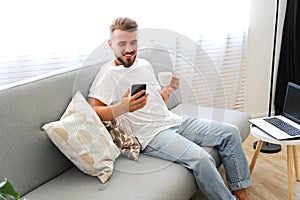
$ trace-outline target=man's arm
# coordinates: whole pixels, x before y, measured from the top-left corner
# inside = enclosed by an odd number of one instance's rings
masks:
[[[143,94],[146,90],[143,90],[130,97],[128,96],[130,91],[129,89],[128,89],[125,94],[124,94],[120,103],[119,104],[111,105],[108,106],[99,100],[94,98],[88,98],[88,101],[93,108],[101,119],[101,120],[108,121],[118,116],[128,112],[132,112],[139,109],[144,107],[146,105],[147,101],[148,94],[147,94],[142,97],[138,99],[135,99],[138,97]]]
[[[162,92],[161,90],[161,95],[165,103],[168,104],[170,96],[170,94],[174,92],[177,88],[178,90],[179,84],[179,77],[175,76],[172,76],[172,79],[170,85],[163,88]]]

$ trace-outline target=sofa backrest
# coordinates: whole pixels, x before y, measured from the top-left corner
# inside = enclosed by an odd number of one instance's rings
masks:
[[[102,63],[87,65],[81,68],[37,79],[33,81],[19,85],[6,89],[0,91],[0,111],[1,115],[0,124],[0,179],[7,178],[14,184],[15,188],[19,193],[24,194],[30,191],[45,182],[57,176],[73,166],[59,151],[51,142],[45,133],[40,129],[44,123],[58,120],[65,110],[75,92],[79,89],[83,94],[87,94],[92,81],[102,65]]]
[[[172,60],[170,54],[167,49],[164,48],[160,46],[153,46],[155,47],[150,47],[144,48],[139,50],[139,52],[138,56],[145,59],[150,62],[157,76],[158,72],[166,71],[171,72],[175,75],[176,74]],[[169,103],[167,105],[169,109],[171,109],[175,107],[182,102],[181,93],[180,88],[173,93],[171,94]]]
[[[52,143],[45,132],[40,129],[46,123],[60,119],[72,97],[78,90],[86,97],[90,87],[96,75],[104,64],[112,58],[108,58],[97,62],[91,63],[86,63],[82,66],[38,77],[30,81],[8,88],[0,90],[0,111],[1,115],[0,124],[0,180],[6,178],[11,181],[18,192],[23,195],[67,170],[73,166],[73,165]],[[157,71],[164,70],[163,66],[168,66],[171,71],[171,62],[165,51],[141,51],[141,57],[145,58],[151,62]],[[171,107],[176,106],[180,101],[180,97],[174,96],[171,102]]]

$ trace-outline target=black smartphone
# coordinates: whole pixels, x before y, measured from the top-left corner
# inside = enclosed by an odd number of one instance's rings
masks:
[[[146,90],[146,84],[134,84],[132,85],[131,86],[131,96],[132,96],[142,90]],[[141,95],[138,97],[137,98],[137,99],[140,98],[146,94],[146,91],[145,93]]]

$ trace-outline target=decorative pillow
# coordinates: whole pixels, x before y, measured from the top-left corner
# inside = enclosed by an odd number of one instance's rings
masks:
[[[46,124],[42,127],[52,141],[66,157],[72,161],[81,171],[89,175],[98,177],[102,183],[105,183],[112,174],[113,170],[114,160],[121,154],[118,148],[114,143],[110,135],[105,127],[96,113],[79,91],[74,96],[60,120]]]
[[[122,127],[121,126],[119,120],[114,119],[110,121],[103,121],[103,123],[109,132],[114,142],[119,148],[122,154],[126,156],[130,159],[137,161],[138,159],[141,147],[140,144],[136,138],[133,134],[131,134]]]

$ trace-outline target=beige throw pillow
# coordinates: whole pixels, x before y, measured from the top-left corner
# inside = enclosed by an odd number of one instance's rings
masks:
[[[138,159],[141,147],[140,144],[134,135],[130,133],[123,129],[120,125],[121,122],[118,122],[118,120],[114,119],[110,121],[103,121],[103,123],[109,132],[114,142],[119,148],[122,154],[126,156],[130,159],[137,161]]]
[[[120,152],[118,148],[114,143],[110,135],[98,116],[80,92],[77,92],[74,96],[60,120],[46,124],[42,127],[52,141],[66,157],[72,161],[81,171],[89,175],[98,177],[102,183],[105,183],[112,174],[115,159],[119,156]]]

